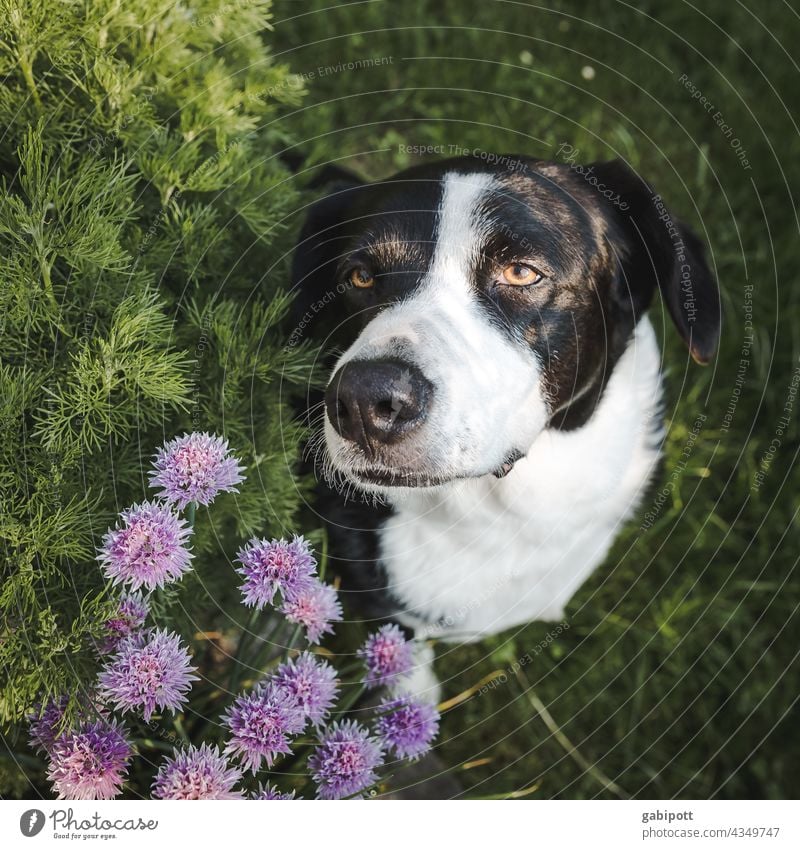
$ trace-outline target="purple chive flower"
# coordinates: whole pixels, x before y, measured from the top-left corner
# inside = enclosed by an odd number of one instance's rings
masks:
[[[250,795],[248,799],[255,800],[294,800],[295,796],[295,790],[288,793],[282,793],[268,783],[263,785],[259,784],[258,790]]]
[[[198,680],[191,665],[188,650],[182,645],[177,634],[161,630],[153,630],[130,636],[121,642],[115,655],[111,658],[99,677],[100,693],[123,712],[141,707],[145,721],[149,721],[155,709],[170,709],[173,713],[182,706],[194,680]]]
[[[276,687],[285,692],[293,699],[303,711],[305,716],[316,726],[321,725],[327,716],[330,709],[335,701],[338,684],[335,671],[326,661],[316,659],[312,654],[305,652],[295,659],[279,666],[273,678]]]
[[[43,706],[38,704],[29,716],[29,743],[35,749],[41,752],[49,752],[61,732],[65,709],[68,703],[68,697],[64,695],[57,699],[51,699]]]
[[[98,557],[106,576],[115,583],[127,583],[133,591],[143,586],[150,590],[180,578],[189,570],[192,555],[186,547],[186,541],[191,532],[185,521],[173,513],[169,507],[155,502],[144,502],[123,511],[120,515],[124,526],[109,530],[105,536]]]
[[[388,749],[392,749],[398,757],[410,759],[418,758],[429,750],[432,742],[438,732],[440,717],[434,705],[427,702],[416,700],[406,694],[398,698],[383,700],[376,724],[376,733]]]
[[[319,643],[321,635],[334,632],[331,623],[342,619],[342,609],[337,597],[336,591],[329,585],[315,579],[308,586],[289,599],[285,600],[280,610],[291,622],[302,625],[306,628],[306,638],[310,644]]]
[[[49,753],[50,759],[47,775],[60,799],[79,800],[109,799],[115,797],[120,791],[133,750],[121,727],[114,721],[100,720],[84,724],[76,730],[66,732],[56,738]]]
[[[382,626],[376,633],[369,636],[364,645],[356,654],[364,660],[367,672],[363,682],[370,687],[377,687],[394,681],[409,674],[413,665],[413,643],[406,639],[401,629],[395,623]]]
[[[245,467],[239,466],[238,459],[230,455],[227,440],[207,433],[191,433],[168,441],[157,453],[153,463],[155,471],[150,473],[150,487],[162,487],[159,495],[174,503],[181,511],[190,501],[205,505],[211,503],[220,491],[238,491],[235,486],[245,480],[241,473]]]
[[[320,743],[308,760],[309,768],[318,788],[317,798],[325,800],[355,796],[375,782],[378,777],[375,771],[384,761],[380,742],[369,736],[367,730],[354,721],[334,722],[321,737]]]
[[[115,651],[122,640],[139,631],[144,624],[149,613],[149,606],[146,600],[139,594],[128,594],[122,596],[119,601],[117,613],[106,622],[106,636],[98,648],[101,654],[107,654]]]
[[[301,707],[286,693],[269,683],[250,693],[239,696],[223,718],[223,723],[231,731],[231,738],[225,749],[225,755],[237,755],[245,767],[255,773],[260,769],[263,760],[270,768],[278,755],[290,753],[289,736],[300,732],[305,724],[305,717]]]
[[[164,800],[218,800],[242,798],[242,791],[233,789],[235,784],[242,776],[241,770],[233,768],[217,748],[203,744],[198,748],[190,745],[184,750],[175,752],[172,757],[168,757],[163,761],[153,782],[152,791],[153,798]]]
[[[244,595],[244,605],[261,608],[266,604],[271,603],[277,590],[285,600],[293,598],[309,587],[316,572],[316,564],[307,541],[301,536],[295,536],[292,542],[280,540],[253,539],[237,553],[237,559],[243,566],[236,571],[244,577],[244,583],[240,588]]]

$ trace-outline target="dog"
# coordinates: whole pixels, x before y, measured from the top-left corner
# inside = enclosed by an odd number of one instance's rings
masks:
[[[583,167],[511,155],[480,159],[460,158],[417,166],[372,184],[343,173],[309,209],[293,258],[292,275],[298,324],[333,353],[325,396],[311,411],[318,432],[310,447],[322,472],[318,510],[327,522],[331,557],[351,603],[376,617],[394,619],[419,637],[453,641],[475,640],[533,620],[562,620],[567,601],[605,557],[619,529],[637,508],[657,468],[663,439],[661,353],[646,312],[657,289],[693,360],[705,365],[715,353],[720,329],[720,297],[699,238],[670,213],[660,196],[622,161],[599,162]]]

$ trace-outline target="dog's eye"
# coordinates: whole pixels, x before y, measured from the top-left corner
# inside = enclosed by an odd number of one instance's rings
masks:
[[[355,287],[364,289],[371,288],[374,284],[375,280],[373,275],[363,267],[356,267],[348,274],[348,281]]]
[[[507,285],[522,287],[533,285],[544,279],[544,275],[531,266],[521,263],[512,263],[504,268],[502,272],[502,279],[498,282]]]

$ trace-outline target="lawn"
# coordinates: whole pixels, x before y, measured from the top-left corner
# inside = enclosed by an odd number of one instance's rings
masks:
[[[795,257],[799,232],[793,192],[799,177],[797,72],[791,52],[800,39],[800,15],[788,4],[709,2],[696,9],[684,2],[594,3],[375,1],[342,4],[278,2],[275,11],[274,53],[305,81],[308,92],[300,107],[287,110],[281,124],[309,168],[332,161],[375,179],[439,153],[516,152],[553,160],[564,143],[579,151],[579,162],[621,156],[647,177],[675,211],[702,235],[722,287],[724,318],[719,356],[707,369],[694,365],[657,304],[652,316],[663,345],[668,432],[662,476],[602,567],[571,601],[565,625],[537,623],[472,647],[439,646],[438,669],[449,701],[437,754],[470,797],[522,794],[532,798],[788,797],[800,794],[797,702],[800,686],[797,572],[798,413],[796,397],[800,348]]]

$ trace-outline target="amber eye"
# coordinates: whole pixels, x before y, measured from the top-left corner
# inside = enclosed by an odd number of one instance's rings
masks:
[[[348,274],[348,281],[356,287],[364,289],[373,287],[375,281],[373,275],[364,268],[362,267],[356,267]]]
[[[502,280],[498,282],[508,285],[522,287],[532,285],[540,282],[545,277],[540,272],[528,265],[520,263],[514,263],[505,267],[502,272]]]

